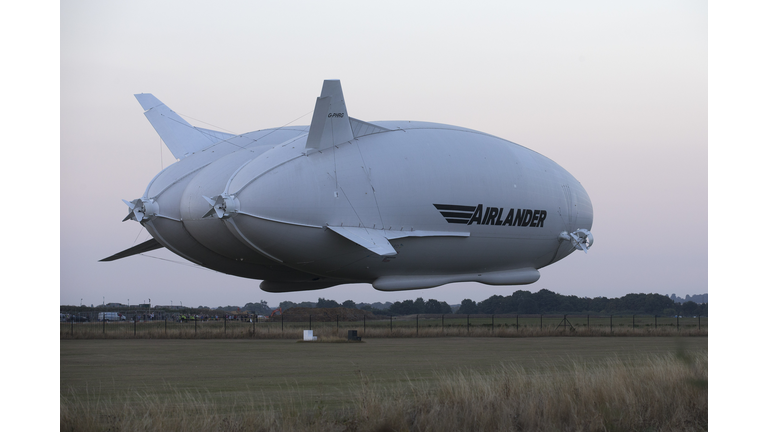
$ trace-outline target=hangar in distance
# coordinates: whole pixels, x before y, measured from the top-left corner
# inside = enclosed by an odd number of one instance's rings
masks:
[[[552,160],[510,141],[462,127],[414,121],[362,121],[349,116],[339,80],[325,80],[310,125],[273,128],[236,135],[192,126],[151,94],[135,94],[149,121],[178,161],[154,176],[141,197],[128,202],[129,218],[142,224],[154,238],[101,261],[110,261],[163,247],[194,263],[226,274],[261,280],[261,289],[272,293],[318,289],[349,283],[371,283],[375,289],[387,291],[427,288],[455,282],[473,281],[493,285],[531,284],[540,278],[539,269],[562,259],[576,250],[588,251],[592,244],[593,208],[587,192],[573,176]]]

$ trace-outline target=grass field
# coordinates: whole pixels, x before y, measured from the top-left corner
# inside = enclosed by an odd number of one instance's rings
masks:
[[[62,430],[71,424],[82,430],[102,430],[130,423],[131,430],[169,430],[175,415],[181,430],[197,428],[203,422],[220,430],[240,430],[223,425],[259,410],[279,419],[263,431],[289,428],[285,415],[292,411],[293,428],[336,430],[367,430],[360,422],[366,406],[386,404],[396,400],[427,397],[450,382],[497,375],[513,368],[519,379],[532,376],[553,376],[570,373],[579,368],[602,367],[608,362],[629,370],[653,370],[651,363],[696,357],[706,373],[707,338],[627,337],[595,338],[448,338],[364,339],[364,343],[298,343],[294,340],[205,339],[201,340],[150,340],[146,339],[60,340],[60,378]],[[162,413],[146,414],[159,406],[164,407]],[[352,421],[356,427],[333,428]],[[328,421],[332,427],[320,428],[318,422]],[[268,418],[259,417],[260,421],[269,423]],[[173,410],[185,406],[181,413]]]

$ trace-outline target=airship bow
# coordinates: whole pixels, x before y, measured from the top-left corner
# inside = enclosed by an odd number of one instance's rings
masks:
[[[261,289],[272,292],[318,289],[346,283],[370,283],[378,290],[401,290],[427,288],[454,282],[474,281],[494,285],[530,284],[539,279],[538,269],[556,262],[576,250],[588,251],[592,244],[592,202],[577,179],[550,159],[510,141],[462,127],[414,121],[361,121],[349,116],[339,80],[326,80],[315,103],[311,125],[264,129],[239,135],[194,127],[149,93],[136,95],[150,123],[178,161],[154,176],[141,197],[127,202],[129,219],[140,222],[154,238],[102,261],[109,261],[163,247],[198,265],[232,275],[262,280]]]

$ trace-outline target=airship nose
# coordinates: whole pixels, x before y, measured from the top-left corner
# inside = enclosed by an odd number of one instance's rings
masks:
[[[587,230],[591,230],[593,223],[593,208],[591,200],[585,189],[579,184],[578,187],[579,192],[577,194],[578,203],[577,204],[577,224],[578,228],[582,228]]]
[[[581,184],[571,185],[575,193],[576,203],[576,231],[569,234],[569,238],[575,249],[586,251],[594,244],[594,238],[591,230],[593,222],[593,209],[591,201],[586,191]]]

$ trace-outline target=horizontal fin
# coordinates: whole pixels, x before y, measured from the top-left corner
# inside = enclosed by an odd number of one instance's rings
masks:
[[[135,94],[135,96],[144,110],[144,114],[175,158],[180,159],[188,155],[201,150],[236,135],[223,132],[194,127],[151,94]]]
[[[397,253],[389,242],[389,240],[410,237],[469,237],[470,233],[466,232],[430,231],[419,230],[409,231],[382,230],[369,228],[355,227],[342,227],[328,226],[328,228],[340,235],[364,247],[381,256],[395,256]]]
[[[382,233],[382,230],[354,227],[335,227],[329,226],[328,228],[351,241],[381,256],[395,256],[397,253],[388,240]]]
[[[158,241],[153,238],[152,239],[118,253],[109,257],[100,260],[99,262],[105,262],[112,261],[134,255],[139,254],[161,248],[163,247]]]

